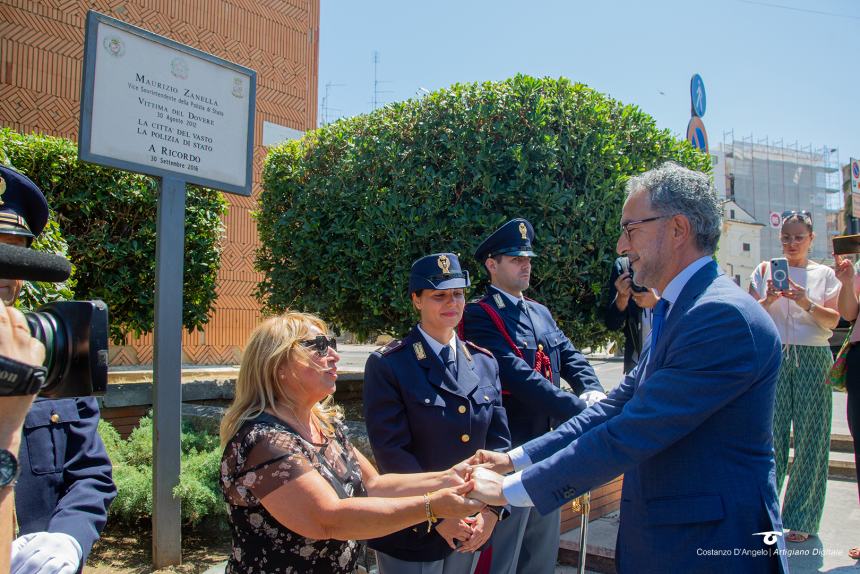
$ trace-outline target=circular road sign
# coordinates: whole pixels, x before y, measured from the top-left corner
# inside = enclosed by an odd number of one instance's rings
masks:
[[[692,76],[690,85],[691,93],[691,107],[693,115],[700,117],[704,117],[706,110],[706,103],[707,103],[704,83],[700,75],[697,73]]]
[[[706,154],[709,151],[707,133],[701,117],[695,116],[691,118],[687,128],[687,140],[695,147]]]

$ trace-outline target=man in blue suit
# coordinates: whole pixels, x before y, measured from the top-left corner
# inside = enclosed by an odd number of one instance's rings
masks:
[[[100,413],[95,397],[49,399],[40,397],[35,400],[25,419],[18,457],[20,472],[15,488],[15,504],[19,535],[12,545],[11,571],[22,574],[69,574],[81,571],[90,551],[106,522],[108,506],[116,495],[116,488],[112,480],[112,467],[97,429]],[[48,220],[48,205],[40,189],[28,177],[0,165],[0,243],[27,247],[42,230]],[[0,279],[0,297],[5,305],[12,305],[21,291],[23,280]]]
[[[498,360],[505,407],[513,446],[518,446],[547,432],[585,409],[587,405],[606,397],[593,368],[559,328],[547,307],[522,295],[530,285],[532,257],[536,256],[533,245],[535,234],[531,223],[520,217],[507,222],[487,237],[475,251],[475,257],[490,275],[490,284],[484,297],[466,305],[463,323],[464,338],[489,349]],[[560,514],[558,510],[542,515],[533,509],[516,508],[508,520],[497,527],[492,540],[491,574],[550,574],[555,571],[560,532]],[[565,391],[560,386],[563,377],[577,394]]]
[[[555,430],[506,454],[479,452],[472,461],[491,463],[497,472],[517,471],[504,477],[483,468],[476,469],[476,496],[490,503],[532,506],[545,513],[620,474],[625,473],[615,562],[620,573],[711,572],[787,572],[774,473],[772,426],[775,385],[781,359],[777,330],[766,313],[728,278],[722,276],[712,258],[720,233],[720,205],[707,176],[670,163],[629,180],[617,252],[628,255],[638,283],[657,289],[663,298],[655,309],[651,340],[636,369],[606,398]]]

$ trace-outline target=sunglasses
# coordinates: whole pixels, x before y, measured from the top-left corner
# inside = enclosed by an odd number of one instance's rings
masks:
[[[781,216],[783,221],[792,217],[797,216],[811,222],[812,218],[810,212],[806,210],[787,210],[782,212]]]
[[[337,343],[335,337],[327,337],[323,335],[319,335],[315,338],[301,341],[301,345],[308,348],[312,348],[320,357],[327,356],[329,348],[336,351],[337,349]]]

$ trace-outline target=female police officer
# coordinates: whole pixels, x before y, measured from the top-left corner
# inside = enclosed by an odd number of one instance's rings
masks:
[[[497,362],[487,350],[457,338],[455,331],[465,307],[465,288],[470,285],[468,273],[462,270],[456,254],[440,253],[420,258],[412,264],[409,289],[413,305],[420,315],[420,322],[405,338],[391,343],[370,356],[365,367],[364,396],[365,419],[376,462],[381,472],[413,473],[445,469],[469,457],[478,449],[507,450],[511,444],[506,415],[502,404]],[[489,537],[499,517],[500,509],[487,508],[479,514],[464,520],[442,520],[430,527],[417,526],[369,542],[375,550],[381,574],[410,573],[454,574],[470,572],[479,549]]]

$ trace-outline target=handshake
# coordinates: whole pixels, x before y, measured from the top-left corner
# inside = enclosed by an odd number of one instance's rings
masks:
[[[507,502],[502,491],[503,475],[513,471],[513,465],[508,454],[485,450],[478,450],[473,456],[457,464],[447,471],[449,477],[448,484],[460,497],[463,507],[472,511],[479,510],[485,505],[496,506],[505,506]]]

